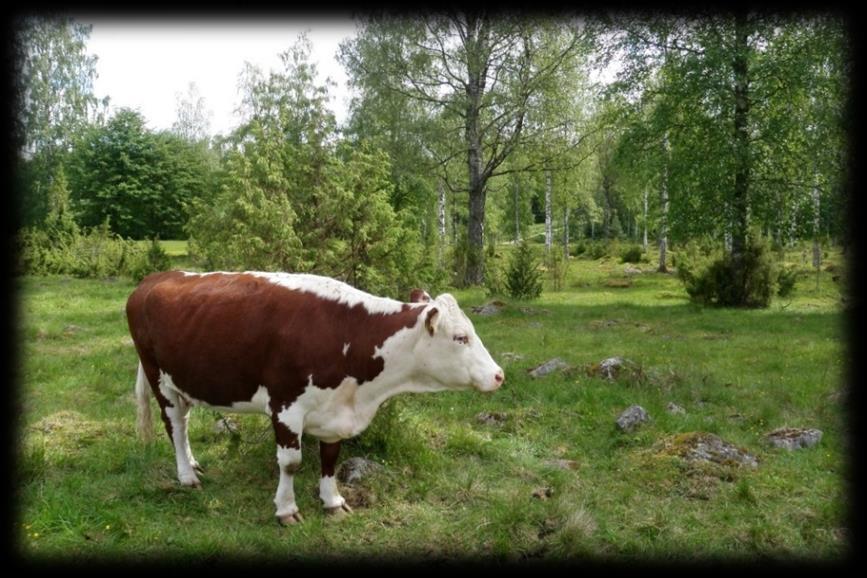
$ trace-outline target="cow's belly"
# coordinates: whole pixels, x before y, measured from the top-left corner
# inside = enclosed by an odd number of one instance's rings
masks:
[[[270,397],[265,386],[259,386],[251,399],[235,401],[229,406],[210,403],[204,400],[198,399],[180,387],[174,382],[169,374],[161,372],[160,381],[160,387],[168,389],[178,394],[188,403],[194,406],[201,406],[225,412],[246,413],[261,413],[270,414],[270,406],[269,408]]]

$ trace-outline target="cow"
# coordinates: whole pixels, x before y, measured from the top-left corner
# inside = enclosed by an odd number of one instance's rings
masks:
[[[445,293],[433,298],[423,290],[414,290],[408,303],[372,295],[340,281],[316,275],[266,272],[220,272],[198,273],[171,271],[147,275],[127,299],[126,310],[129,328],[140,361],[135,387],[138,433],[145,441],[154,439],[148,388],[157,399],[165,429],[175,451],[179,484],[199,488],[202,469],[192,453],[188,438],[188,419],[191,406],[202,405],[230,412],[260,412],[270,416],[276,440],[279,481],[274,501],[278,521],[285,526],[303,521],[295,501],[293,476],[301,464],[301,437],[304,433],[318,439],[321,458],[319,493],[326,514],[341,517],[353,511],[339,493],[334,474],[341,442],[365,431],[383,401],[399,393],[473,389],[491,393],[504,383],[504,373],[477,336],[473,326],[452,295]]]

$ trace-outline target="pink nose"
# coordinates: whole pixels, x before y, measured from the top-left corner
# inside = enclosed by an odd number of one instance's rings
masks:
[[[494,377],[495,382],[497,385],[501,385],[504,381],[505,377],[503,371],[499,371]]]

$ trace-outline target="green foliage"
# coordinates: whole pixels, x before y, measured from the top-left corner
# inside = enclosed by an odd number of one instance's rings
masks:
[[[777,295],[781,297],[789,297],[793,292],[798,276],[798,270],[794,267],[780,267],[778,272],[777,283],[778,287],[777,291]]]
[[[637,245],[632,245],[623,250],[620,255],[621,263],[639,263],[644,255],[642,247]]]
[[[145,119],[136,111],[121,109],[102,127],[92,127],[75,147],[70,162],[72,193],[82,226],[94,226],[109,218],[114,232],[124,237],[142,239],[158,235],[165,239],[182,237],[191,201],[207,196],[211,169],[206,150],[171,133],[152,133],[145,127]]]
[[[166,251],[159,242],[158,237],[154,237],[148,245],[148,250],[141,255],[137,254],[133,256],[126,268],[129,276],[136,282],[140,281],[146,276],[151,273],[165,271],[171,269],[171,259]]]
[[[538,261],[531,246],[525,240],[518,244],[511,257],[506,276],[505,287],[509,296],[515,299],[525,300],[534,299],[541,295],[542,287],[541,273]]]
[[[769,306],[772,296],[777,289],[777,274],[771,253],[765,241],[757,235],[752,235],[742,255],[739,258],[728,253],[714,260],[703,270],[698,269],[695,264],[682,256],[678,263],[678,276],[683,282],[692,301],[700,304],[733,307],[765,308]]]
[[[563,288],[568,271],[568,260],[564,254],[562,247],[554,245],[551,249],[545,260],[548,278],[551,282],[551,286],[554,291],[561,291]]]

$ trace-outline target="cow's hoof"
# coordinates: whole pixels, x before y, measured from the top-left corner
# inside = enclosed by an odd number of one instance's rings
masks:
[[[297,512],[293,514],[288,514],[280,516],[277,516],[278,521],[281,525],[286,526],[294,525],[303,522],[303,518],[300,513],[301,512]]]
[[[203,475],[205,472],[204,468],[198,463],[195,463],[191,465],[198,475]]]
[[[187,487],[195,489],[202,489],[202,484],[200,480],[195,477],[182,479],[181,478],[180,482],[183,487]]]
[[[326,516],[334,520],[339,520],[354,512],[348,504],[345,503],[340,506],[329,508],[324,509]]]

